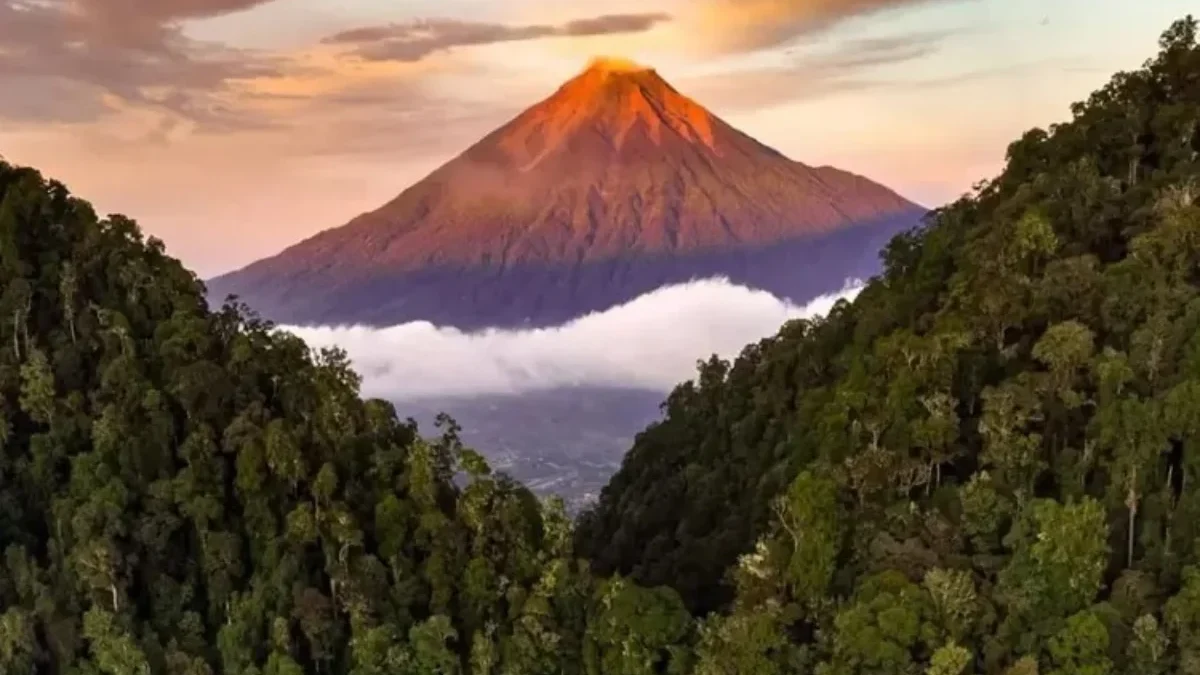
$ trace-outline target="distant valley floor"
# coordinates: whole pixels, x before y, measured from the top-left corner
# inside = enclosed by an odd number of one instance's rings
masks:
[[[540,495],[556,494],[563,497],[570,511],[576,512],[598,497],[600,490],[619,466],[635,435],[660,417],[659,406],[667,393],[637,389],[587,386],[555,389],[519,394],[488,395],[406,401],[398,404],[399,415],[417,420],[424,435],[434,435],[434,419],[441,412],[446,412],[462,426],[463,441],[486,456],[493,468],[519,479]]]
[[[364,395],[392,400],[401,416],[414,418],[426,436],[436,435],[435,419],[445,411],[461,425],[463,441],[486,456],[494,468],[517,478],[540,494],[561,494],[574,512],[593,500],[619,467],[635,436],[659,418],[660,405],[674,386],[695,376],[697,362],[714,355],[731,360],[747,345],[773,334],[788,320],[827,314],[836,302],[856,297],[859,285],[847,285],[838,293],[822,296],[797,307],[767,292],[734,285],[719,278],[656,289],[624,305],[549,329],[495,330],[467,333],[420,322],[378,329],[362,326],[322,327],[286,327],[314,346],[344,348],[362,377]]]

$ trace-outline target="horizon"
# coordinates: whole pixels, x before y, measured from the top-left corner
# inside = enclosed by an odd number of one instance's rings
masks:
[[[1031,0],[901,0],[862,2],[728,4],[727,0],[616,2],[605,13],[534,0],[503,5],[475,0],[418,3],[406,12],[372,0],[353,0],[333,9],[319,0],[243,0],[161,4],[155,11],[126,17],[119,3],[96,0],[84,14],[71,13],[68,0],[30,6],[18,0],[0,0],[0,42],[17,47],[0,58],[0,84],[20,94],[0,104],[0,155],[59,178],[105,213],[125,213],[204,279],[234,270],[380,206],[603,56],[644,65],[727,123],[794,160],[813,166],[828,165],[865,176],[930,209],[952,200],[1001,170],[1007,143],[1027,130],[1070,119],[1069,105],[1106,83],[1112,72],[1134,68],[1154,53],[1160,32],[1189,8],[1180,0],[1142,7],[1134,0],[1107,0],[1100,4],[1066,0],[1050,10]]]

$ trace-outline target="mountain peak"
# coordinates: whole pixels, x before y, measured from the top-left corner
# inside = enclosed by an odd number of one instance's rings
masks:
[[[560,101],[565,98],[570,99],[572,104],[593,107],[618,99],[632,96],[662,99],[675,92],[677,98],[682,98],[654,69],[626,58],[598,56],[591,59],[585,69],[562,85],[550,101]]]
[[[420,319],[457,327],[551,325],[621,304],[662,285],[719,275],[793,299],[838,290],[843,277],[873,273],[877,247],[901,225],[907,229],[924,210],[884,187],[843,171],[813,168],[791,160],[730,126],[666,81],[656,70],[624,58],[593,58],[586,69],[378,209],[295,245],[281,254],[212,282],[216,297],[233,291],[276,321],[396,323]]]
[[[585,72],[591,72],[604,74],[650,72],[654,70],[627,58],[610,56],[598,56],[591,59]]]
[[[580,74],[565,83],[551,96],[529,109],[500,132],[499,146],[524,172],[541,165],[554,154],[570,155],[572,163],[581,156],[614,158],[628,147],[643,149],[674,142],[703,147],[710,153],[718,154],[714,132],[715,119],[706,109],[677,91],[653,69],[628,59],[616,57],[595,57]]]

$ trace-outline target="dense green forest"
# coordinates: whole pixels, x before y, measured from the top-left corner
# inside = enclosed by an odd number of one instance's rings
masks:
[[[385,401],[362,400],[344,352],[312,349],[233,302],[210,311],[201,283],[126,217],[99,218],[89,205],[32,169],[0,166],[0,673],[69,675],[437,675],[1030,674],[1200,673],[1200,97],[1200,49],[1190,17],[1164,33],[1161,53],[1139,71],[1119,75],[1057,128],[1031,132],[1011,147],[1006,171],[888,247],[883,275],[824,320],[792,322],[730,363],[712,360],[669,397],[664,420],[643,433],[597,507],[572,524],[557,501],[540,502],[461,443],[449,419],[427,440]]]
[[[619,579],[595,580],[571,554],[571,523],[557,500],[544,503],[503,475],[493,475],[479,455],[461,446],[454,423],[443,418],[440,438],[427,442],[384,401],[359,399],[358,380],[340,351],[311,352],[297,337],[278,331],[235,303],[209,312],[201,283],[125,217],[98,219],[92,208],[34,170],[0,165],[0,674],[101,675],[500,674],[653,673],[690,634],[690,617],[674,591],[647,591]]]
[[[885,269],[853,303],[842,303],[823,320],[790,322],[776,336],[747,347],[733,363],[710,359],[664,403],[665,419],[642,433],[596,507],[578,522],[577,547],[599,575],[620,572],[645,585],[672,585],[693,612],[727,611],[700,628],[700,645],[719,644],[725,666],[701,672],[911,673],[932,659],[931,673],[1033,671],[1035,662],[1050,673],[1200,673],[1200,60],[1195,21],[1188,17],[1163,34],[1160,53],[1139,70],[1122,73],[1074,109],[1071,122],[1029,132],[1009,147],[1004,173],[932,215],[924,228],[893,240],[884,254]]]

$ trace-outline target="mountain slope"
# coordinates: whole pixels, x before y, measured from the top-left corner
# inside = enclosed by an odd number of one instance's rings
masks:
[[[419,318],[462,327],[556,323],[624,302],[664,284],[717,274],[788,297],[805,299],[840,287],[846,277],[873,273],[878,249],[891,235],[916,223],[923,209],[868,179],[829,167],[814,168],[790,160],[736,130],[672,88],[652,70],[613,60],[597,60],[583,73],[380,208],[302,242],[273,257],[208,282],[213,298],[235,293],[274,320],[292,323],[395,323]]]
[[[994,594],[973,616],[990,621],[957,638],[984,648],[990,671],[1054,635],[1068,617],[1110,597],[1152,614],[1185,582],[1194,593],[1200,494],[1200,205],[1200,62],[1195,22],[1188,20],[1165,34],[1162,53],[1141,70],[1122,74],[1074,110],[1072,122],[1032,131],[1010,146],[1006,170],[974,195],[937,211],[922,231],[898,237],[886,248],[884,273],[822,321],[793,321],[772,338],[748,347],[733,363],[712,360],[667,398],[665,419],[642,432],[595,508],[580,519],[578,546],[601,573],[623,573],[645,584],[671,584],[697,611],[728,606],[740,589],[726,571],[740,563],[775,568],[779,577],[740,578],[758,593],[773,583],[781,605],[807,602],[807,630],[832,618],[828,594],[851,602],[856,588],[875,571],[900,570],[915,585],[933,568],[963,570],[971,584],[962,593]],[[1050,549],[1030,550],[1039,536],[1094,550],[1068,553],[1057,571],[1049,570]],[[1064,601],[1053,589],[1080,582],[1079,596]],[[1112,628],[1113,645],[1139,614]],[[765,610],[753,594],[736,602]]]
[[[232,306],[209,312],[198,280],[125,217],[98,218],[89,205],[34,171],[0,162],[0,426],[0,671],[6,675],[345,675],[503,673],[579,675],[619,670],[604,665],[625,660],[627,636],[638,635],[640,664],[664,663],[688,637],[691,620],[675,593],[593,578],[570,554],[570,523],[558,502],[545,503],[462,447],[450,425],[440,439],[427,442],[385,402],[360,400],[357,378],[338,351],[319,352]]]
[[[1155,675],[1200,673],[1200,188],[1200,52],[1191,17],[1166,32],[1159,57],[1137,72],[1120,75],[1052,133],[1033,131],[1012,147],[1006,172],[975,195],[938,212],[929,229],[892,242],[885,275],[826,321],[793,323],[728,367],[715,361],[671,397],[667,424],[648,431],[620,489],[608,492],[603,507],[623,520],[610,540],[594,540],[595,517],[583,522],[583,551],[630,556],[631,538],[657,527],[657,536],[637,554],[689,573],[724,553],[746,504],[744,485],[781,485],[729,573],[733,602],[706,617],[689,616],[677,594],[617,577],[598,579],[570,547],[571,523],[458,445],[453,428],[426,443],[383,402],[358,399],[356,378],[336,351],[319,354],[234,307],[208,312],[195,279],[122,216],[103,220],[59,184],[0,161],[0,657],[0,673],[60,675],[658,675],[916,675]],[[677,500],[693,485],[688,519],[678,522]],[[668,560],[679,541],[697,558]]]

